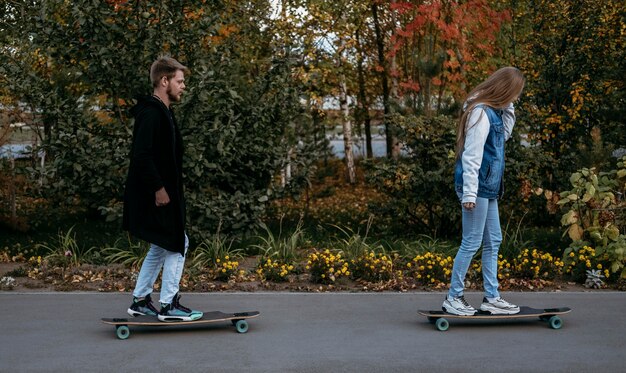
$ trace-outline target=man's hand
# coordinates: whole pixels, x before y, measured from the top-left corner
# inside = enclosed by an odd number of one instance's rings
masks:
[[[473,202],[465,202],[467,203],[463,203],[463,207],[468,210],[470,210],[474,209],[475,205],[475,203]]]
[[[169,204],[170,200],[169,196],[164,187],[161,188],[161,189],[156,192],[155,193],[155,203],[157,207],[165,206],[165,205]]]

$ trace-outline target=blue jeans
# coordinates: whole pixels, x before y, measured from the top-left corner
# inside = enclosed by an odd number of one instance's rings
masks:
[[[449,296],[456,297],[463,295],[464,287],[464,281],[472,259],[482,244],[482,268],[485,296],[494,298],[499,296],[498,287],[498,252],[502,239],[497,199],[477,198],[475,208],[469,211],[462,206],[462,241],[454,261],[449,292]]]
[[[152,244],[143,262],[137,281],[133,296],[140,298],[152,293],[154,284],[162,268],[163,270],[160,298],[160,303],[165,304],[170,304],[176,294],[179,290],[179,284],[182,276],[185,260],[185,256],[177,252],[169,251],[154,244]],[[186,254],[189,243],[187,235],[185,233],[185,252]]]

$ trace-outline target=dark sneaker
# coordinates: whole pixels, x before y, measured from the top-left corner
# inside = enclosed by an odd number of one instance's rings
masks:
[[[520,308],[517,306],[508,302],[500,297],[495,298],[490,300],[485,297],[480,307],[481,311],[489,312],[492,314],[516,314],[520,312]]]
[[[470,316],[475,314],[478,311],[470,305],[464,298],[464,296],[454,297],[446,296],[442,306],[443,311],[451,314],[465,316]]]
[[[183,306],[179,302],[181,296],[177,293],[170,304],[161,304],[161,309],[158,315],[158,319],[161,321],[193,321],[202,318],[203,314],[202,312],[193,310]]]
[[[130,307],[127,311],[128,314],[134,317],[144,315],[157,316],[158,312],[156,308],[153,306],[150,293],[143,298],[138,298],[134,297],[133,302]]]

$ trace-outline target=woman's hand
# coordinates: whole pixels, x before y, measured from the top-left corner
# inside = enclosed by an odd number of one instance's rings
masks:
[[[475,203],[473,202],[465,202],[467,203],[463,203],[463,207],[468,210],[471,210],[475,208]]]

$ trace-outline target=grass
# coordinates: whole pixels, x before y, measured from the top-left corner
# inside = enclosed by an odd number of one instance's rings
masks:
[[[191,260],[193,268],[200,269],[209,268],[217,266],[219,262],[225,259],[233,260],[242,257],[243,249],[232,247],[236,239],[224,237],[220,234],[220,228],[218,227],[216,234],[207,239],[203,240],[191,253],[192,258]]]

